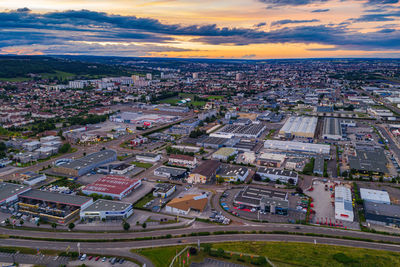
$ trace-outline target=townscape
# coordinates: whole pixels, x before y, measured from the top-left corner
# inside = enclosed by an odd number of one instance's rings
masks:
[[[397,241],[400,223],[400,177],[400,81],[400,60],[304,60],[260,62],[224,61],[171,61],[170,67],[158,66],[155,59],[131,59],[119,70],[124,76],[103,75],[99,78],[34,74],[33,78],[0,82],[1,108],[0,217],[2,235],[13,237],[3,244],[20,246],[23,239],[29,239],[33,248],[61,250],[63,256],[45,258],[42,263],[61,265],[69,261],[68,250],[80,249],[80,261],[118,262],[124,264],[124,255],[112,254],[113,244],[94,245],[101,240],[122,239],[150,244],[171,240],[170,244],[199,243],[201,238],[219,236],[220,240],[230,241],[237,234],[246,234],[246,240],[259,240],[250,233],[314,234],[315,238],[334,235],[352,240]],[[136,253],[129,262],[153,264]],[[53,61],[75,63],[63,58],[47,58]],[[4,57],[4,64],[20,58]],[[64,242],[71,239],[81,241],[78,245]],[[38,245],[43,238],[50,241],[45,245]],[[115,242],[115,247],[127,245]],[[28,61],[41,59],[25,57]]]

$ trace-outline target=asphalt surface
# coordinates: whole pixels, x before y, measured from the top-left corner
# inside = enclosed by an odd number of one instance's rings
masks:
[[[154,266],[150,261],[136,254],[132,253],[128,250],[133,249],[152,247],[171,246],[176,245],[189,244],[206,243],[237,241],[241,242],[246,241],[282,242],[300,242],[318,244],[335,245],[362,248],[400,252],[400,246],[397,245],[348,240],[318,237],[271,234],[244,234],[240,235],[228,235],[206,236],[178,238],[166,239],[161,239],[156,241],[152,240],[128,242],[113,242],[101,243],[89,242],[80,244],[81,253],[101,255],[110,255],[130,257],[147,264],[145,266]],[[77,244],[73,242],[59,242],[37,241],[30,241],[10,239],[1,239],[0,246],[31,247],[29,248],[49,249],[64,250],[69,246],[72,251],[77,251]]]

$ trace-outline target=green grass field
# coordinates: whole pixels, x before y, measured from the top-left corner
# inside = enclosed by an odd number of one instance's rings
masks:
[[[327,245],[289,242],[290,243],[278,242],[228,242],[224,243],[216,243],[212,245],[213,249],[223,248],[225,252],[229,251],[269,257],[267,258],[277,266],[330,266],[375,266],[400,266],[400,253],[386,251],[358,248]],[[138,253],[146,257],[154,263],[156,267],[166,266],[171,262],[176,252],[181,250],[184,246],[170,246],[172,247],[153,248],[149,248],[132,251]],[[196,257],[196,261],[201,261],[204,255],[200,255]]]
[[[152,193],[153,192],[150,192],[137,202],[134,204],[134,208],[144,208],[144,205],[155,198]]]
[[[138,167],[145,168],[147,169],[152,167],[154,165],[150,163],[146,163],[134,161],[135,162],[131,162],[131,164],[133,164]]]

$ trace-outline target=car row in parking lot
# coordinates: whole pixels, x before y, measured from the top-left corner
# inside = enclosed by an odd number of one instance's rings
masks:
[[[90,261],[90,260],[94,259],[94,261],[99,261],[101,259],[102,263],[103,262],[106,262],[107,260],[107,257],[103,257],[101,258],[101,256],[92,256],[94,255],[87,256],[87,254],[83,254],[80,258],[81,261],[85,261],[86,260]],[[112,265],[117,263],[122,264],[125,262],[125,259],[121,258],[112,257],[108,259],[108,260]]]

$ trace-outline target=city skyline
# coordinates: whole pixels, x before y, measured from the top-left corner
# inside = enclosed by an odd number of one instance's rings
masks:
[[[57,54],[84,55],[204,58],[223,58],[246,59],[341,57],[379,57],[398,58],[400,54],[400,34],[399,27],[400,8],[398,0],[335,1],[323,0],[287,0],[281,1],[273,0],[204,1],[200,2],[167,0],[163,1],[76,1],[14,1],[6,0],[1,3],[0,16],[0,54],[52,55]]]

